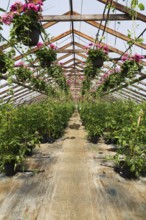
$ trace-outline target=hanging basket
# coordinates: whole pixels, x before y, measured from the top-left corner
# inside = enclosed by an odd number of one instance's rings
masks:
[[[94,68],[99,68],[103,66],[103,63],[104,61],[102,57],[100,58],[99,56],[97,59],[96,57],[93,61],[92,59],[92,63]]]
[[[4,164],[4,171],[6,176],[11,176],[15,175],[16,171],[15,170],[15,165],[16,161],[14,160],[11,161]]]
[[[0,55],[0,73],[5,73],[7,71],[6,66],[6,64],[4,60],[4,56],[2,55]]]
[[[46,68],[50,68],[52,61],[45,59],[43,60],[41,60],[40,63],[41,67]]]
[[[26,36],[24,36],[29,38],[27,39],[23,39],[22,41],[25,46],[36,46],[38,44],[39,40],[40,30],[38,28],[34,27],[32,27],[31,30],[26,31]]]
[[[16,31],[17,39],[18,41],[22,41],[22,43],[26,46],[35,46],[37,45],[39,41],[40,29],[34,26],[33,26],[28,29],[30,30],[23,30],[22,27],[17,28]]]

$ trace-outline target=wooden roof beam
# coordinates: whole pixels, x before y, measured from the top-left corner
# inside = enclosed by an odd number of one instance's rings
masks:
[[[62,22],[79,21],[102,21],[102,20],[104,21],[108,19],[109,21],[122,20],[132,20],[132,19],[129,15],[121,14],[110,14],[108,15],[104,14],[106,15],[100,14],[86,14],[76,15],[72,14],[70,15],[48,15],[50,16],[46,15],[42,16],[43,17],[39,20],[42,22]]]
[[[66,58],[72,55],[73,54],[66,54],[62,56],[57,59],[57,61],[61,61]]]

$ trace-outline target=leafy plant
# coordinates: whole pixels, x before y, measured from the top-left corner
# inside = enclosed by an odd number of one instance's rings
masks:
[[[30,37],[31,34],[34,29],[37,30],[38,34],[38,37],[41,31],[44,32],[44,31],[40,23],[39,22],[40,17],[41,17],[39,12],[43,11],[42,10],[41,5],[43,5],[43,4],[42,0],[35,2],[34,3],[30,1],[27,3],[23,4],[22,2],[18,2],[18,1],[11,5],[10,10],[9,12],[2,15],[2,22],[6,24],[7,25],[11,25],[9,24],[13,23],[13,27],[11,30],[11,43],[16,44],[14,43],[22,41],[25,45],[29,44],[32,46],[33,46]],[[35,34],[37,34],[36,31]]]
[[[56,50],[56,48],[54,44],[50,44],[49,47],[48,47],[44,45],[43,47],[43,45],[40,41],[37,46],[38,46],[38,50],[36,51],[36,55],[39,60],[42,67],[50,67],[51,63],[57,59],[57,54],[55,50]]]

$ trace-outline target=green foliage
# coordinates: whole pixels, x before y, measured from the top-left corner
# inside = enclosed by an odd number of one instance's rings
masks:
[[[57,55],[56,51],[50,48],[45,46],[46,47],[43,47],[39,49],[36,51],[36,55],[40,62],[42,66],[43,67],[51,66],[50,65],[51,63],[57,59]]]
[[[28,68],[26,67],[17,67],[19,68],[15,69],[14,75],[15,75],[17,80],[21,82],[29,81],[31,78],[33,72]]]
[[[108,57],[104,50],[102,49],[104,48],[100,48],[96,47],[97,48],[90,48],[88,52],[88,56],[87,60],[89,61],[93,61],[97,59],[98,58],[102,58],[103,60],[104,61],[108,59]]]
[[[81,92],[82,96],[86,94],[87,92],[88,94],[89,89],[90,91],[91,82],[89,77],[86,77],[82,83],[82,85]]]
[[[146,148],[145,150],[146,143],[146,139],[145,135],[146,131],[146,103],[141,104],[139,105],[134,102],[130,101],[115,101],[110,103],[109,102],[87,103],[82,103],[79,108],[80,110],[81,118],[84,123],[89,136],[95,135],[96,134],[103,137],[107,141],[112,141],[116,143],[117,147],[117,152],[113,159],[118,164],[123,163],[123,166],[129,167],[130,171],[134,173],[137,177],[146,171]]]
[[[138,63],[133,60],[126,60],[121,66],[121,74],[123,77],[132,78],[138,73],[136,72],[142,71],[140,70],[144,67]]]
[[[66,82],[66,79],[64,75],[63,74],[63,70],[61,66],[62,65],[57,64],[59,65],[54,65],[56,64],[52,65],[49,69],[48,67],[48,75],[52,77],[54,80],[65,93],[68,94],[69,90],[69,88]]]
[[[49,137],[54,137],[55,139],[59,137],[63,134],[64,129],[67,125],[67,122],[73,112],[74,108],[71,102],[67,103],[64,98],[61,102],[54,99],[49,100],[34,104],[28,105],[24,105],[16,107],[12,106],[13,105],[5,104],[0,106],[0,161],[0,165],[2,169],[5,163],[13,160],[17,163],[23,161],[25,157],[25,153],[30,145],[34,149],[40,142],[46,133]]]
[[[86,77],[91,79],[95,77],[97,74],[98,76],[98,72],[97,68],[93,67],[93,66],[91,62],[87,62],[85,68],[84,69],[84,73]]]

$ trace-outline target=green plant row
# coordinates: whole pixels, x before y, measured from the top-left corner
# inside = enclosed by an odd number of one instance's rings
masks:
[[[67,125],[68,120],[73,112],[74,110],[73,104],[71,102],[59,101],[53,99],[48,101],[44,101],[39,103],[35,103],[30,105],[24,105],[16,107],[9,104],[5,104],[0,106],[0,161],[2,171],[5,165],[4,164],[12,161],[13,159],[16,163],[22,161],[25,157],[26,152],[30,146],[34,148],[38,144],[41,142],[45,142],[49,141],[49,138],[53,138],[53,142],[57,138],[59,138],[63,133],[64,129]]]
[[[117,152],[114,158],[115,162],[118,164],[122,161],[123,165],[129,167],[131,172],[132,172],[137,176],[146,171],[146,134],[145,136],[146,130],[146,102],[139,105],[134,102],[130,101],[116,101],[111,103],[107,102],[91,103],[82,103],[79,108],[80,115],[83,122],[88,133],[88,137],[91,139],[95,136],[103,137],[106,142],[116,143],[117,148]]]

